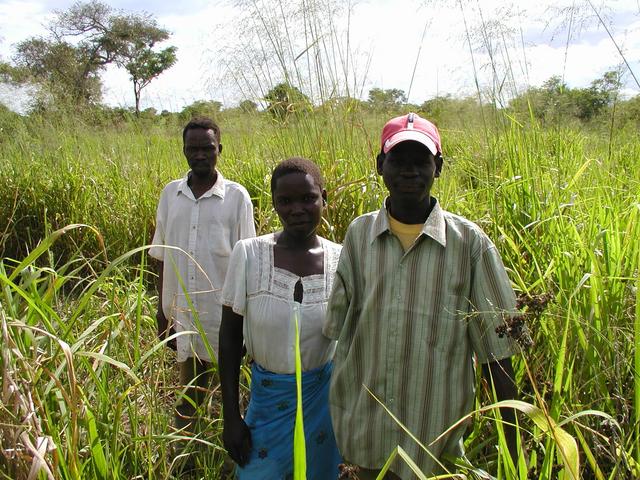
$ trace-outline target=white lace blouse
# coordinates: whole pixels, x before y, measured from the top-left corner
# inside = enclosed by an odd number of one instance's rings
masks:
[[[257,363],[266,369],[276,373],[295,373],[295,332],[294,309],[299,310],[301,360],[304,372],[323,365],[333,357],[335,342],[324,336],[322,330],[324,325],[326,308],[339,258],[341,246],[320,237],[324,255],[324,273],[300,277],[288,271],[274,266],[274,233],[258,237],[242,240],[235,245],[231,255],[222,294],[222,302],[244,317],[244,337],[247,351]],[[294,287],[299,280],[303,285],[303,296],[301,304],[294,301]]]

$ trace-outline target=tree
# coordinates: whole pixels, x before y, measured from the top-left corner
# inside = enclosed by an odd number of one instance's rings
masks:
[[[257,110],[258,105],[254,102],[251,100],[244,100],[239,103],[239,109],[244,113],[255,113]]]
[[[541,87],[535,87],[527,89],[524,93],[512,99],[509,103],[509,107],[514,111],[526,118],[531,116],[545,123],[556,123],[561,119],[568,119],[577,117],[577,108],[571,90],[564,82],[560,76],[555,75],[546,80]]]
[[[387,112],[397,110],[401,108],[408,100],[404,91],[399,89],[386,89],[374,88],[369,91],[368,98],[369,105],[374,111]]]
[[[223,104],[219,101],[214,100],[210,101],[198,100],[183,108],[183,109],[180,113],[181,119],[188,120],[195,117],[204,116],[214,119],[220,112]]]
[[[593,80],[588,88],[576,89],[572,91],[572,96],[577,108],[577,117],[586,122],[598,116],[604,109],[612,104],[616,98],[621,87],[620,74],[615,71],[608,71],[599,79]]]
[[[275,119],[282,121],[286,120],[290,115],[302,111],[310,110],[311,102],[307,96],[294,86],[283,82],[273,87],[265,96],[265,100],[268,102],[267,109]]]
[[[618,96],[621,85],[619,72],[613,71],[607,71],[602,77],[591,82],[590,86],[585,88],[571,88],[566,85],[559,76],[554,76],[545,81],[540,88],[530,88],[522,94],[512,99],[509,106],[515,112],[527,116],[532,115],[540,121],[556,123],[561,120],[578,120],[582,122],[588,122],[598,117],[606,108],[611,106]]]
[[[169,38],[169,32],[157,26],[156,20],[147,14],[125,14],[115,11],[111,7],[96,0],[78,2],[65,11],[57,11],[52,21],[48,26],[49,36],[45,38],[32,38],[19,43],[15,59],[16,64],[30,75],[30,79],[42,85],[56,98],[67,96],[73,101],[88,104],[96,103],[101,97],[100,72],[110,63],[127,69],[133,82],[136,101],[136,112],[138,112],[140,91],[161,73],[175,63],[175,47],[170,47],[160,52],[152,51],[154,45]]]
[[[176,47],[169,47],[157,53],[143,44],[138,44],[125,58],[124,65],[129,74],[133,82],[135,101],[135,109],[136,115],[139,115],[140,96],[142,89],[149,85],[151,81],[173,65],[176,61]]]
[[[454,97],[450,95],[445,95],[441,96],[437,96],[422,103],[417,109],[418,112],[437,124],[458,125],[462,126],[482,121],[482,108],[475,96],[459,97]]]
[[[101,85],[99,74],[102,65],[88,61],[83,50],[63,41],[52,41],[42,38],[31,38],[18,44],[15,60],[22,81],[29,81],[41,85],[47,93],[58,99],[64,98],[70,101],[85,104],[97,103],[101,97]]]
[[[636,130],[640,129],[640,95],[637,95],[629,99],[621,102],[620,102],[618,110],[619,124],[624,125],[628,123],[634,126]]]

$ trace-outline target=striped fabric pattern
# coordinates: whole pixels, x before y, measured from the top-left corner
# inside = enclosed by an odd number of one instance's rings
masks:
[[[338,445],[344,458],[363,467],[380,468],[397,445],[405,449],[426,474],[439,473],[437,463],[404,432],[364,388],[368,387],[413,434],[439,459],[444,452],[456,455],[461,453],[462,427],[430,446],[433,440],[472,409],[474,397],[474,357],[481,363],[504,359],[516,352],[516,344],[507,337],[499,338],[494,329],[504,322],[504,315],[515,313],[515,296],[501,259],[494,245],[478,226],[468,220],[445,211],[436,203],[415,243],[405,252],[399,240],[391,233],[386,208],[358,217],[350,226],[347,232],[328,308],[325,335],[338,340],[330,396],[331,412]],[[413,478],[413,474],[400,460],[391,469],[403,478]]]

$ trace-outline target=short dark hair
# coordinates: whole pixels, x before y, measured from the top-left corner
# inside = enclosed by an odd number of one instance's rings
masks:
[[[324,180],[319,168],[315,163],[308,159],[300,157],[291,157],[279,163],[273,170],[271,178],[271,192],[273,193],[278,179],[283,176],[292,173],[301,173],[310,175],[322,191],[324,188]]]
[[[188,130],[194,129],[198,129],[213,130],[216,139],[219,144],[221,134],[219,126],[208,117],[194,117],[186,125],[183,130],[183,143],[186,139],[186,135]]]

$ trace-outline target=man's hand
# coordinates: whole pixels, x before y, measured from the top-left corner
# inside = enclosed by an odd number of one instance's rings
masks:
[[[223,438],[223,444],[229,455],[240,467],[244,466],[249,460],[252,447],[251,434],[249,429],[245,422],[241,417],[232,420],[224,419]]]
[[[156,314],[156,318],[158,334],[158,338],[162,341],[176,333],[173,326],[169,327],[169,323],[161,308],[159,308]],[[174,338],[165,343],[169,348],[175,351],[177,350],[176,339]]]
[[[511,358],[501,360],[492,362],[482,365],[483,376],[487,381],[491,391],[495,390],[496,398],[497,401],[517,399],[517,388],[514,382],[514,373]],[[519,453],[517,446],[517,433],[515,425],[516,421],[514,409],[502,407],[500,411],[503,422],[506,442],[513,462],[517,469]],[[526,460],[526,452],[523,451]],[[525,445],[522,441],[520,445]]]

